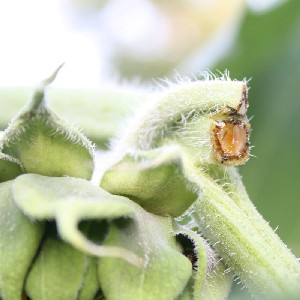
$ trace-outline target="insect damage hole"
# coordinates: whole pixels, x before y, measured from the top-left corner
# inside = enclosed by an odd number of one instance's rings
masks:
[[[187,257],[190,261],[192,265],[192,269],[195,271],[197,271],[198,267],[198,259],[197,254],[195,250],[195,246],[191,240],[186,236],[182,234],[178,234],[176,237],[176,238],[181,245],[182,247],[182,254]]]
[[[212,134],[214,149],[214,155],[216,160],[221,163],[231,165],[236,165],[244,163],[248,159],[249,155],[249,125],[240,120],[234,120],[230,118],[229,120],[215,121],[213,125]]]

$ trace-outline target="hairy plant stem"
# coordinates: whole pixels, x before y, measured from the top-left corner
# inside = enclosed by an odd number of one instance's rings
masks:
[[[222,257],[228,265],[240,278],[253,295],[267,299],[290,299],[299,295],[300,289],[300,265],[297,259],[269,226],[257,211],[248,197],[238,175],[236,170],[228,166],[229,175],[235,190],[232,197],[217,183],[206,173],[202,171],[191,163],[192,157],[183,157],[186,176],[195,186],[198,190],[199,194],[199,198],[193,206],[193,217],[203,233],[213,247]]]

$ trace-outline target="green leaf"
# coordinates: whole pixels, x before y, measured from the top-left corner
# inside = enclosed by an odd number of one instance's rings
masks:
[[[0,183],[6,181],[11,180],[15,178],[19,175],[23,173],[23,167],[22,167],[20,162],[17,160],[13,158],[8,155],[1,153],[0,154]]]
[[[12,181],[11,181],[0,184],[0,210],[1,214],[0,219],[0,296],[5,300],[13,300],[20,299],[24,283],[28,270],[30,267],[35,256],[44,232],[44,226],[43,222],[35,222],[24,216],[20,210],[16,207],[12,197],[10,189],[11,189]]]
[[[128,199],[120,196],[115,196],[110,194],[98,187],[83,179],[68,177],[50,177],[33,174],[24,174],[15,179],[12,189],[14,200],[18,207],[27,215],[32,218],[40,220],[56,220],[58,232],[64,241],[71,243],[74,247],[87,253],[98,256],[110,256],[122,258],[136,265],[140,265],[140,258],[133,253],[123,248],[98,245],[87,239],[77,228],[80,221],[94,219],[108,219],[131,216],[134,211]]]
[[[121,195],[125,196],[133,200],[140,205],[147,211],[155,214],[164,215],[178,216],[185,212],[197,198],[195,192],[186,186],[186,181],[182,173],[181,162],[178,158],[173,156],[171,152],[165,151],[167,155],[163,157],[164,149],[160,148],[150,151],[141,151],[137,152],[133,155],[128,154],[118,163],[106,171],[101,180],[100,186],[112,194]]]
[[[51,77],[43,82],[36,90],[31,99],[19,114],[10,124],[4,133],[0,140],[0,148],[1,152],[7,154],[20,162],[24,168],[25,173],[35,173],[52,176],[63,176],[67,175],[81,178],[90,179],[93,172],[93,147],[89,140],[79,131],[71,127],[58,117],[47,107],[44,95],[44,90],[46,86],[54,80],[58,69]]]
[[[173,235],[172,221],[170,217],[163,217],[151,214],[142,209],[139,205],[132,203],[135,211],[133,219],[125,219],[117,220],[111,224],[110,230],[103,245],[109,246],[116,245],[127,249],[136,253],[144,259],[142,269],[129,264],[125,261],[117,258],[100,258],[99,263],[99,276],[102,290],[107,299],[114,300],[128,300],[137,299],[150,300],[154,299],[167,300],[174,299],[182,292],[186,285],[192,274],[192,266],[190,262],[181,252],[181,248]]]

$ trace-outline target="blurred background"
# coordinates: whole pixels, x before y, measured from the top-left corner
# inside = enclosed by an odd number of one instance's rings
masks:
[[[251,198],[264,217],[277,232],[292,251],[300,258],[300,62],[300,0],[283,1],[277,0],[188,0],[184,1],[174,0],[17,0],[0,1],[0,129],[4,129],[10,118],[22,105],[30,93],[30,87],[49,74],[62,62],[67,62],[55,83],[51,95],[53,108],[70,120],[80,126],[99,147],[106,147],[108,138],[114,134],[121,119],[139,102],[149,97],[150,86],[155,86],[155,78],[176,78],[177,74],[197,78],[202,71],[209,69],[215,72],[229,69],[232,79],[251,78],[249,96],[250,107],[248,116],[253,116],[251,141],[253,158],[240,168],[246,186]],[[114,82],[120,85],[114,89]]]

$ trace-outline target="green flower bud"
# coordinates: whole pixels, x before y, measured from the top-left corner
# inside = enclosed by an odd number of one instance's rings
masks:
[[[12,122],[0,139],[0,180],[5,182],[0,183],[0,299],[13,300],[28,296],[33,300],[75,299],[84,300],[104,299],[115,300],[139,299],[148,300],[226,299],[231,287],[233,273],[238,276],[254,296],[268,298],[297,296],[299,292],[300,268],[299,263],[257,212],[246,193],[234,165],[245,163],[249,154],[249,125],[245,114],[248,106],[245,83],[219,80],[189,83],[171,89],[139,114],[122,138],[116,143],[113,166],[105,171],[100,184],[106,191],[86,180],[91,178],[93,170],[93,148],[88,140],[78,131],[70,128],[46,106],[44,96],[44,87],[56,77],[57,71],[38,88],[30,102]]]

